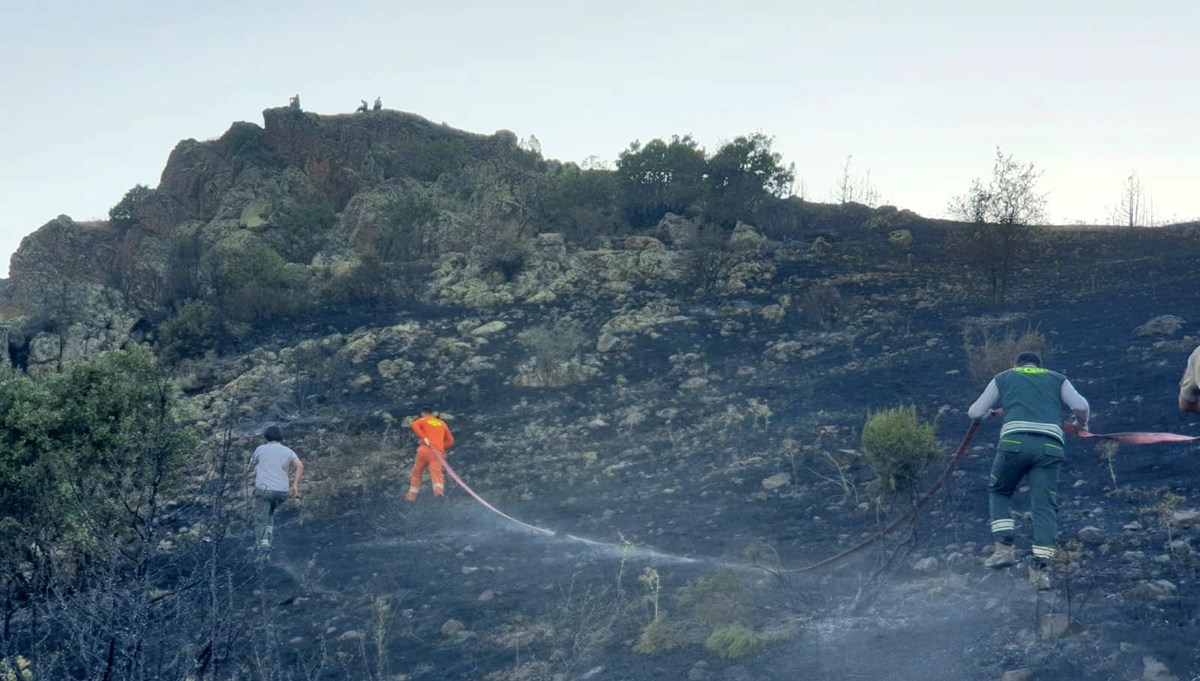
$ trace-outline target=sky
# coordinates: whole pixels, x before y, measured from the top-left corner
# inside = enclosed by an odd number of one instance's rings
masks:
[[[743,0],[725,2],[520,0],[495,1],[111,0],[99,4],[57,0],[6,0],[0,28],[0,259],[5,267],[21,238],[61,213],[79,220],[101,218],[135,184],[157,185],[168,154],[180,139],[215,139],[235,121],[262,123],[261,112],[299,93],[305,111],[350,113],[363,98],[481,134],[503,129],[538,137],[545,157],[578,162],[592,156],[611,161],[633,141],[689,133],[710,151],[741,133],[765,132],[795,170],[807,200],[830,200],[849,156],[851,174],[868,179],[881,202],[944,218],[949,200],[989,174],[997,147],[1041,171],[1050,222],[1107,222],[1130,173],[1137,172],[1160,220],[1200,219],[1200,92],[1195,71],[1200,64],[1200,2],[910,0],[906,2]]]

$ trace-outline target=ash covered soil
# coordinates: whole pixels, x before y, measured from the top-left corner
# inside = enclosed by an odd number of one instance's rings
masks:
[[[989,572],[986,482],[998,426],[985,423],[953,477],[912,526],[836,566],[813,572],[794,571],[843,550],[880,529],[898,510],[874,502],[858,448],[860,428],[869,410],[911,404],[932,421],[948,457],[967,429],[966,408],[984,386],[968,373],[962,332],[973,324],[1020,331],[1035,327],[1050,340],[1047,366],[1065,373],[1092,405],[1094,431],[1160,430],[1200,435],[1197,420],[1177,412],[1176,387],[1188,354],[1197,343],[1196,241],[1190,231],[1134,238],[1082,232],[1058,242],[1052,262],[1021,273],[1007,314],[992,312],[940,257],[937,241],[865,271],[843,258],[777,258],[773,283],[741,295],[686,299],[673,316],[621,338],[615,349],[595,356],[595,375],[565,387],[522,387],[502,379],[517,372],[516,330],[562,314],[594,329],[618,312],[673,297],[661,291],[632,291],[623,309],[578,303],[499,309],[510,328],[488,339],[494,366],[473,381],[446,381],[436,389],[352,398],[340,406],[364,413],[359,435],[389,443],[385,460],[359,488],[317,508],[346,465],[346,453],[330,453],[319,420],[295,426],[295,445],[313,472],[312,496],[285,510],[271,559],[256,564],[246,592],[271,618],[261,635],[273,637],[280,664],[312,678],[539,680],[543,679],[993,679],[1022,668],[1034,679],[1200,678],[1197,565],[1200,540],[1195,445],[1121,446],[1108,463],[1095,441],[1071,440],[1059,487],[1062,559],[1051,591],[1036,593],[1025,580],[1024,567]],[[559,534],[540,536],[491,514],[451,482],[445,500],[403,501],[412,450],[401,425],[376,420],[380,408],[402,417],[405,397],[434,397],[460,440],[449,461],[472,487],[506,513]],[[769,321],[757,312],[816,281],[835,281],[841,298],[836,318],[819,325],[800,313]],[[705,646],[715,631],[735,625],[752,631],[752,654],[728,660]],[[1167,313],[1186,321],[1177,333],[1138,336],[1135,328]],[[456,312],[420,320],[429,328],[457,324]],[[1029,521],[1018,518],[1018,547],[1029,549]],[[1028,496],[1021,493],[1016,508],[1028,512]]]

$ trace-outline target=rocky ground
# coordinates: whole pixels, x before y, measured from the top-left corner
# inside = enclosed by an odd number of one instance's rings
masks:
[[[234,410],[245,433],[269,419],[290,421],[295,445],[310,465],[309,492],[285,517],[275,552],[248,589],[270,620],[260,634],[285,667],[315,678],[446,679],[1171,679],[1197,679],[1197,504],[1193,445],[1121,447],[1106,460],[1095,442],[1073,442],[1060,486],[1063,554],[1051,592],[1032,592],[1021,568],[993,573],[980,565],[988,550],[985,483],[996,430],[985,424],[951,483],[910,529],[835,567],[810,573],[791,572],[848,547],[881,526],[896,510],[875,504],[858,451],[858,431],[868,410],[910,403],[936,424],[948,454],[967,428],[965,409],[983,386],[968,374],[963,328],[1037,328],[1050,339],[1049,365],[1066,373],[1093,405],[1095,431],[1198,430],[1174,405],[1177,378],[1194,344],[1195,242],[1184,231],[1150,237],[1081,232],[1060,236],[1057,263],[1025,273],[1010,315],[988,314],[969,280],[939,259],[936,238],[901,255],[850,240],[818,251],[794,243],[758,254],[759,277],[720,295],[699,296],[671,284],[561,285],[554,300],[380,314],[357,328],[314,328],[307,339],[281,338],[242,358],[187,378],[198,414]],[[419,401],[429,399],[446,412],[460,442],[450,461],[476,490],[509,514],[560,533],[545,537],[493,517],[452,483],[446,502],[401,500],[411,453],[403,421]],[[539,365],[526,331],[547,321],[586,334],[587,346],[560,364]],[[760,651],[727,660],[704,647],[711,632],[734,623],[747,624]],[[838,304],[824,308],[811,300],[816,281],[836,285]],[[1160,314],[1183,318],[1141,331],[1139,327]],[[663,626],[648,638],[656,601]],[[1026,548],[1030,524],[1018,521]]]

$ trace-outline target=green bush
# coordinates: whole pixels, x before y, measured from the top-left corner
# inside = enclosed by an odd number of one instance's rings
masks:
[[[863,428],[861,441],[866,460],[877,477],[874,483],[882,494],[901,496],[915,492],[923,474],[938,455],[935,426],[920,420],[914,406],[887,409],[870,414]]]
[[[82,363],[42,384],[14,371],[5,371],[0,380],[0,528],[16,522],[20,531],[3,533],[7,541],[0,548],[0,561],[26,552],[31,542],[61,551],[40,554],[42,560],[86,561],[98,551],[139,533],[168,489],[180,478],[181,463],[195,447],[195,437],[177,421],[175,390],[163,379],[153,355],[144,350],[110,353],[95,361]]]
[[[179,359],[201,356],[216,346],[218,334],[216,322],[216,310],[210,303],[202,301],[190,301],[182,306],[173,316],[163,322],[158,329],[159,352],[164,361],[173,362]]]
[[[324,247],[331,229],[337,221],[337,216],[329,207],[322,204],[295,207],[287,211],[277,220],[278,224],[273,226],[269,233],[269,243],[286,261],[295,263],[308,264],[316,254]]]
[[[138,224],[137,211],[153,193],[154,190],[145,185],[139,184],[129,190],[124,196],[121,201],[110,209],[109,214],[110,225],[118,229],[124,231]]]
[[[287,264],[279,254],[262,242],[252,240],[245,247],[229,251],[217,271],[218,302],[225,317],[234,322],[259,323],[276,321],[294,316],[301,310],[306,301],[304,282],[287,268]]]
[[[760,653],[765,648],[766,640],[751,629],[741,624],[735,624],[714,630],[705,643],[705,647],[719,656],[723,659],[730,660],[742,658]]]
[[[970,375],[976,382],[986,383],[997,374],[1012,367],[1017,354],[1027,351],[1040,353],[1044,361],[1048,343],[1046,337],[1037,329],[1029,328],[1020,335],[1010,329],[1006,329],[1002,336],[982,331],[974,332],[969,329],[963,332],[963,346],[967,358]]]

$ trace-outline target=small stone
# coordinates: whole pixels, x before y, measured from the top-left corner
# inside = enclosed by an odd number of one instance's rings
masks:
[[[1144,552],[1140,551],[1126,551],[1122,557],[1125,561],[1133,562],[1143,560],[1145,556]]]
[[[1093,526],[1088,526],[1079,530],[1077,536],[1080,541],[1087,543],[1098,543],[1103,541],[1105,536],[1104,531],[1097,527]]]
[[[785,472],[780,472],[762,480],[761,484],[766,490],[771,491],[790,485],[792,481],[790,473]]]
[[[1143,668],[1142,681],[1178,681],[1178,677],[1164,664],[1153,657],[1145,656],[1143,659]]]
[[[913,565],[913,570],[927,574],[935,574],[940,568],[938,560],[933,557],[929,557],[916,561]]]
[[[1176,585],[1168,580],[1144,580],[1140,582],[1128,592],[1129,597],[1139,600],[1157,600],[1172,597],[1177,591]]]
[[[1190,509],[1175,511],[1171,516],[1171,524],[1176,527],[1183,528],[1200,526],[1200,510]]]
[[[703,388],[708,384],[708,379],[701,377],[693,377],[682,382],[679,387],[685,390],[695,390]]]
[[[1169,335],[1174,333],[1180,329],[1186,320],[1174,315],[1160,315],[1139,326],[1135,330],[1135,335],[1139,336],[1160,335]]]
[[[1047,640],[1061,638],[1068,635],[1071,623],[1070,618],[1065,614],[1059,613],[1044,615],[1042,618],[1040,628],[1041,638]]]
[[[441,632],[444,636],[451,637],[455,636],[465,631],[465,625],[460,621],[456,619],[449,619],[441,626]]]
[[[1135,520],[1131,522],[1124,525],[1122,529],[1128,531],[1139,531],[1143,529],[1141,523]]]
[[[338,636],[338,640],[348,641],[351,640],[360,640],[366,637],[365,636],[364,632],[356,630],[348,630]]]
[[[1032,672],[1027,669],[1007,670],[1002,677],[1002,681],[1030,681],[1032,678]]]
[[[1167,543],[1165,547],[1168,552],[1175,555],[1183,556],[1192,553],[1192,546],[1187,540],[1177,539]]]
[[[493,335],[507,329],[507,324],[502,321],[496,320],[484,324],[472,330],[470,333],[475,336],[486,336]]]
[[[605,332],[599,338],[596,345],[596,350],[601,353],[607,353],[615,347],[619,341],[619,338],[615,335]]]
[[[484,603],[490,602],[495,599],[495,592],[491,590],[486,590],[480,594],[477,599],[477,602]]]
[[[602,419],[598,418],[594,418],[587,424],[589,428],[596,429],[608,427],[608,423]]]

